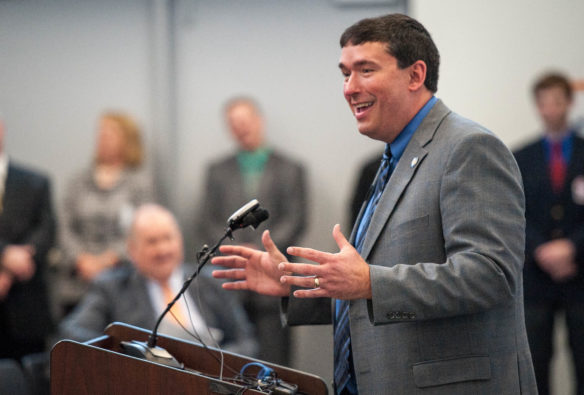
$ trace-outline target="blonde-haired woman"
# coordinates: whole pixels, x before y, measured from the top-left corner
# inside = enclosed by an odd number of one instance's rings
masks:
[[[60,283],[57,287],[57,298],[63,313],[67,313],[79,300],[87,288],[88,283],[102,271],[117,264],[124,256],[124,235],[135,208],[143,203],[154,201],[152,181],[142,167],[144,154],[140,130],[136,122],[129,115],[119,112],[105,112],[99,120],[94,158],[90,166],[75,176],[68,185],[62,211],[63,217],[61,223],[61,249],[63,253]]]

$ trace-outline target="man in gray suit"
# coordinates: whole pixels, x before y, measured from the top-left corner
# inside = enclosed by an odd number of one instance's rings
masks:
[[[128,253],[132,261],[108,270],[95,279],[88,292],[70,315],[65,318],[60,327],[62,337],[83,341],[99,336],[107,325],[116,320],[152,330],[158,317],[181,288],[186,278],[195,269],[182,267],[183,247],[182,237],[175,219],[169,211],[159,205],[149,204],[140,207],[135,214],[128,239]],[[212,278],[201,272],[188,289],[183,298],[180,298],[163,320],[159,328],[159,332],[193,341],[192,337],[184,328],[197,336],[199,341],[212,346],[218,344],[227,350],[248,355],[256,355],[257,345],[252,333],[252,328],[237,298],[226,295]]]
[[[264,117],[257,103],[249,97],[234,97],[225,104],[225,119],[230,133],[238,147],[237,152],[215,162],[208,169],[205,194],[199,216],[198,228],[201,240],[208,242],[216,239],[223,234],[225,219],[245,203],[256,197],[269,212],[270,217],[266,223],[271,230],[274,240],[281,245],[292,245],[298,243],[306,226],[306,185],[304,168],[300,164],[268,146],[266,142]],[[258,294],[246,293],[241,295],[246,310],[256,329],[256,334],[259,341],[261,359],[285,365],[289,363],[290,339],[289,328],[282,328],[278,301]],[[248,228],[240,231],[235,237],[235,242],[257,248],[261,247],[261,233]]]
[[[221,251],[232,256],[215,258],[213,263],[232,267],[215,273],[215,277],[236,279],[223,285],[227,289],[252,289],[261,293],[284,297],[283,306],[289,324],[334,322],[335,346],[335,388],[338,394],[533,394],[537,392],[525,329],[522,294],[522,269],[525,237],[524,200],[519,171],[511,153],[490,131],[450,111],[443,102],[433,96],[437,89],[439,54],[427,30],[419,22],[404,15],[394,14],[360,21],[346,30],[341,38],[340,68],[344,78],[344,95],[354,115],[361,134],[386,143],[385,156],[368,199],[364,205],[348,242],[337,224],[332,231],[340,252],[328,253],[306,248],[290,247],[286,252],[317,264],[287,263],[266,231],[262,237],[267,252],[226,245]],[[331,318],[330,298],[335,299]]]

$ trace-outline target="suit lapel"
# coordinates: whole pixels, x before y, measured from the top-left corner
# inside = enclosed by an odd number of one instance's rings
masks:
[[[540,191],[549,197],[541,201],[547,201],[552,198],[553,194],[553,190],[550,177],[549,166],[544,147],[544,141],[540,140],[538,144],[534,148],[533,156],[534,157],[531,163],[533,174],[539,175],[541,183],[545,187]]]
[[[573,136],[573,146],[572,150],[571,159],[568,165],[566,177],[566,184],[563,189],[571,190],[572,185],[569,185],[570,181],[574,179],[578,175],[582,174],[582,162],[573,158],[581,158],[584,154],[584,141],[577,136]]]
[[[368,202],[373,192],[373,187],[379,175],[380,166],[379,165],[377,171],[372,183],[369,187],[367,194],[365,196],[363,203],[361,204],[361,208],[353,226],[350,236],[349,241],[354,246],[355,237],[361,221]]]
[[[258,187],[257,195],[261,202],[269,202],[270,199],[265,198],[273,193],[272,187],[278,184],[279,180],[277,179],[278,169],[277,171],[278,162],[274,156],[273,150],[269,155],[269,156],[264,166],[264,169]]]
[[[2,208],[0,211],[0,230],[4,228],[10,229],[10,227],[1,223],[6,222],[12,222],[16,218],[14,213],[18,211],[13,209],[16,204],[23,204],[22,199],[23,193],[30,193],[30,191],[24,191],[23,188],[24,184],[21,182],[23,177],[21,172],[9,162],[8,164],[4,188],[3,192],[0,196]],[[22,221],[25,219],[21,218],[19,219]]]
[[[7,191],[9,190],[8,185],[10,180],[9,178],[11,173],[10,169],[10,165],[9,163],[6,169],[5,179],[0,181],[4,183],[4,185],[0,185],[0,225],[2,222],[5,205]],[[0,231],[3,227],[0,226]]]
[[[17,183],[18,176],[17,171],[9,162],[7,169],[3,193],[0,196],[2,197],[4,205],[10,201],[18,201],[17,193],[19,190]]]
[[[432,139],[441,122],[450,111],[439,99],[412,137],[391,176],[371,220],[362,249],[361,256],[366,260],[385,225],[389,220],[396,207],[398,201],[416,173],[428,152],[425,147]]]
[[[396,206],[397,202],[414,175],[416,170],[427,154],[427,151],[420,147],[414,139],[412,139],[394,171],[385,189],[371,220],[365,239],[361,255],[365,258],[367,257]],[[411,166],[415,158],[416,164]]]
[[[148,329],[153,329],[158,316],[154,308],[152,299],[148,290],[147,279],[143,276],[132,266],[131,272],[127,280],[126,287],[132,292],[124,292],[124,295],[131,297],[131,302],[125,302],[120,304],[120,306],[127,306],[132,309],[123,311],[118,315],[126,315],[128,322],[138,326],[142,326]],[[133,263],[125,262],[124,265],[133,265]]]

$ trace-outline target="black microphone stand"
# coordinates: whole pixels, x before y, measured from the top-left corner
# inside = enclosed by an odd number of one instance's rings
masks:
[[[169,312],[176,302],[186,291],[191,283],[197,276],[208,261],[227,237],[233,240],[233,230],[228,225],[224,234],[214,246],[210,250],[206,244],[197,255],[198,265],[195,271],[184,283],[181,289],[159,317],[149,337],[148,342],[141,342],[136,340],[128,341],[122,341],[121,346],[127,354],[132,356],[174,367],[184,369],[184,365],[176,360],[167,350],[157,346],[157,336],[158,328],[166,314]]]

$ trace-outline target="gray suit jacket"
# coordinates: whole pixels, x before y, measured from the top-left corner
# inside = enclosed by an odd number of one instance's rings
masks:
[[[88,292],[70,315],[66,317],[60,325],[60,337],[81,341],[85,341],[103,334],[104,327],[115,321],[127,323],[149,330],[153,329],[158,317],[150,300],[145,278],[137,272],[132,264],[126,263],[103,273],[92,283]],[[204,269],[187,289],[195,303],[200,299],[201,303],[197,306],[206,324],[210,327],[221,329],[224,333],[220,346],[229,351],[252,356],[257,352],[257,343],[253,336],[253,328],[249,322],[236,296],[222,290],[220,282],[210,277]]]
[[[438,101],[413,136],[389,181],[374,215],[364,243],[362,255],[370,265],[372,300],[351,300],[350,319],[353,356],[359,391],[363,394],[537,394],[524,322],[522,276],[525,231],[524,200],[519,171],[511,153],[497,138],[480,126],[451,112],[442,102]],[[285,305],[290,323],[319,323],[330,322],[330,305],[325,300],[303,301],[291,298]]]
[[[272,238],[280,245],[292,245],[297,243],[305,228],[307,215],[305,171],[301,165],[289,159],[276,151],[270,154],[261,179],[257,196],[246,196],[241,173],[235,156],[230,156],[212,164],[208,169],[205,195],[203,204],[199,216],[198,231],[201,242],[209,243],[219,238],[223,233],[227,218],[240,207],[253,198],[257,198],[264,208],[269,211],[269,218],[255,231],[250,228],[241,230],[234,234],[236,243],[253,243],[261,247],[261,235],[263,229],[270,229]]]

